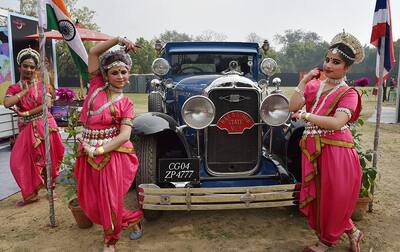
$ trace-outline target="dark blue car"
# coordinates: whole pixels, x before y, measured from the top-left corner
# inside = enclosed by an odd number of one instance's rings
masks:
[[[153,62],[153,73],[159,77],[151,81],[151,91],[148,102],[148,113],[141,114],[134,119],[134,128],[132,136],[140,162],[136,183],[140,205],[144,209],[146,219],[157,218],[163,210],[202,210],[256,208],[297,205],[298,182],[300,178],[301,162],[298,142],[301,136],[301,127],[288,122],[290,115],[288,107],[288,100],[279,89],[280,80],[276,78],[273,82],[279,86],[269,94],[267,88],[269,76],[273,75],[277,67],[276,62],[269,58],[262,58],[258,43],[224,42],[173,42],[165,45],[160,51],[160,57]]]

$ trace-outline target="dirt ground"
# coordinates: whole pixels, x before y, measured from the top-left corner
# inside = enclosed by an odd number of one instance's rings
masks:
[[[166,212],[159,220],[151,222],[144,221],[144,236],[138,241],[129,240],[127,231],[123,231],[121,238],[116,247],[118,251],[300,251],[307,246],[317,241],[315,235],[308,227],[305,218],[301,216],[295,208],[274,208],[266,209],[232,210],[220,211]],[[0,221],[1,225],[0,240],[0,251],[102,251],[102,230],[100,226],[95,226],[89,229],[78,229],[65,201],[62,200],[64,191],[62,186],[58,186],[56,190],[60,198],[55,202],[56,219],[58,226],[54,228],[48,228],[49,218],[48,202],[45,191],[41,191],[41,201],[21,208],[15,208],[15,202],[21,197],[18,193],[0,202]],[[400,251],[399,227],[400,223],[400,204],[396,194],[400,191],[400,125],[382,125],[379,158],[379,170],[380,178],[376,189],[374,208],[373,212],[368,214],[365,219],[355,224],[365,232],[365,238],[362,243],[362,251]],[[374,124],[366,124],[363,129],[363,138],[368,147],[372,147]],[[344,235],[332,251],[348,251],[348,239]],[[127,198],[128,207],[134,207],[134,192],[130,192]]]

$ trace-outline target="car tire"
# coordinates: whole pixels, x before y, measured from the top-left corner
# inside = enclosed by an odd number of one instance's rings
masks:
[[[162,96],[158,93],[157,92],[153,92],[149,94],[148,99],[148,112],[164,112],[164,107],[163,100]]]
[[[139,193],[138,186],[141,184],[156,184],[156,176],[157,176],[156,172],[157,152],[157,139],[153,136],[141,136],[143,137],[138,137],[136,143],[135,142],[136,151],[139,161],[139,165],[138,170],[135,181],[136,183],[136,192]],[[162,211],[153,210],[149,210],[143,209],[144,215],[146,220],[150,221],[158,219],[162,215]]]

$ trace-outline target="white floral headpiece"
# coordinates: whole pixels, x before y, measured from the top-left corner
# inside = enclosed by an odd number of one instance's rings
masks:
[[[17,64],[20,65],[22,63],[21,60],[24,56],[29,55],[36,59],[37,62],[39,63],[40,54],[35,50],[29,47],[28,48],[22,49],[17,55]]]

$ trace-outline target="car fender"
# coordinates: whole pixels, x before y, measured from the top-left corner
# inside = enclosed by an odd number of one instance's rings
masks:
[[[137,116],[133,120],[133,126],[132,135],[143,136],[152,135],[167,131],[172,132],[176,135],[184,147],[185,150],[188,157],[192,157],[192,152],[190,151],[190,147],[183,133],[179,127],[178,123],[170,116],[164,113],[156,112],[146,112],[148,113],[143,113]]]

